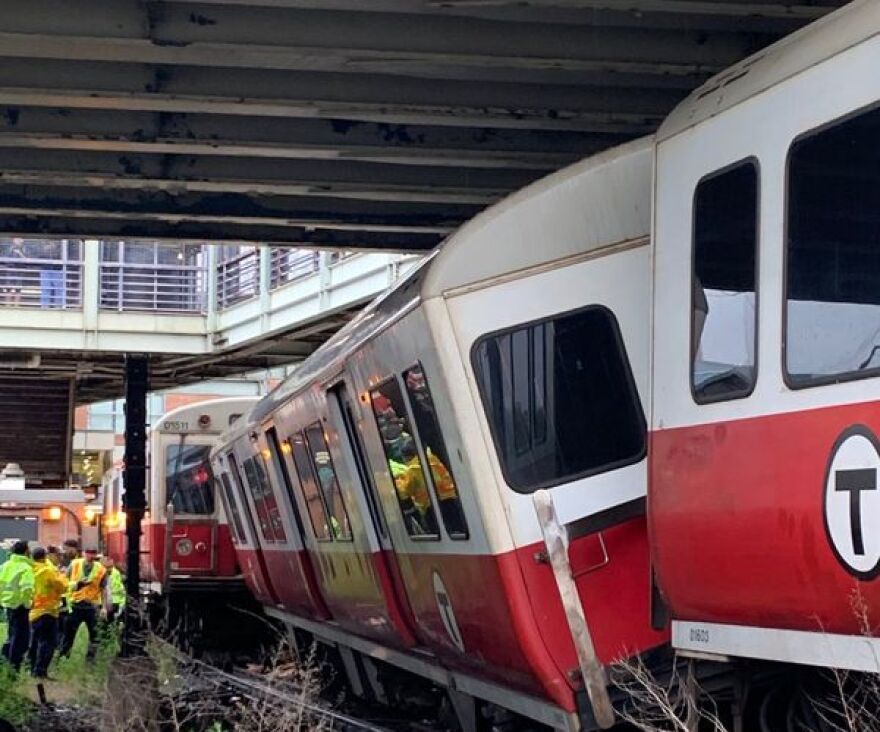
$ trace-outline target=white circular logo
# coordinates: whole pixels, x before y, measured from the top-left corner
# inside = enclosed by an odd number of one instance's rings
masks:
[[[448,635],[454,644],[461,652],[465,651],[463,641],[454,613],[449,595],[441,578],[438,572],[434,570],[433,575],[433,586],[438,609],[442,621]]]
[[[188,556],[192,553],[193,549],[193,545],[190,539],[184,538],[179,540],[176,544],[176,550],[179,556]]]
[[[826,530],[836,557],[850,573],[862,579],[870,579],[880,574],[880,486],[877,481],[880,468],[880,444],[872,431],[860,424],[847,429],[835,442],[826,474],[824,492],[824,514]]]

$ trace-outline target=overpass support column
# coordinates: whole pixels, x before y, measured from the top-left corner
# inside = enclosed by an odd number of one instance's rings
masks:
[[[149,364],[148,357],[141,355],[126,355],[125,403],[125,445],[123,478],[125,487],[123,502],[126,515],[127,556],[126,591],[128,598],[125,615],[121,652],[123,656],[139,655],[143,650],[143,639],[140,633],[141,626],[140,599],[140,548],[141,526],[146,506],[146,452],[147,406]]]

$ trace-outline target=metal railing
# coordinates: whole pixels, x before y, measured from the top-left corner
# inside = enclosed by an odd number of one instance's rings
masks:
[[[82,275],[81,246],[79,242],[56,241],[36,242],[14,240],[0,243],[0,307],[32,307],[46,309],[74,309],[82,306]]]
[[[239,247],[237,253],[223,258],[217,265],[217,304],[219,309],[224,309],[241,302],[249,300],[258,296],[260,291],[260,264],[259,249],[255,247]]]
[[[146,311],[203,313],[206,309],[207,269],[200,265],[167,265],[102,262],[100,266],[100,308],[122,311]]]
[[[317,272],[319,268],[320,258],[318,252],[309,250],[286,248],[271,248],[271,264],[270,289],[274,290],[288,283]]]

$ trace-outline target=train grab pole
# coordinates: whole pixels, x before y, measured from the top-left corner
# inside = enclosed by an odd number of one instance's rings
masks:
[[[127,555],[126,560],[126,587],[127,601],[125,609],[121,648],[121,655],[127,657],[139,655],[144,652],[144,640],[142,634],[142,616],[140,602],[140,549],[141,527],[146,507],[146,459],[147,403],[149,367],[148,357],[141,355],[127,355],[125,362],[125,445],[123,479],[125,490],[123,498],[123,506],[126,516]]]

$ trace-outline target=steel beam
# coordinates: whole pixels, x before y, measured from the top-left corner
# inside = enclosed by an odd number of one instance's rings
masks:
[[[776,0],[429,0],[423,2],[408,0],[371,0],[369,7],[370,13],[400,13],[424,15],[450,15],[522,22],[551,19],[555,22],[591,24],[603,22],[625,23],[628,16],[632,22],[662,23],[663,16],[671,16],[681,23],[680,15],[686,15],[688,23],[698,25],[708,17],[737,18],[743,16],[765,19],[815,19],[843,4],[849,0],[782,1]],[[168,3],[189,5],[284,8],[290,10],[318,9],[354,12],[365,10],[363,0],[164,0]],[[646,14],[659,17],[642,20]],[[603,14],[608,19],[596,18],[597,14]]]
[[[206,241],[221,243],[259,242],[275,246],[294,246],[366,251],[406,252],[431,250],[443,239],[440,234],[354,231],[339,231],[291,226],[246,225],[208,222],[131,220],[62,216],[45,216],[31,212],[21,215],[10,214],[0,215],[0,235],[78,238],[104,238],[184,241],[198,243]]]

